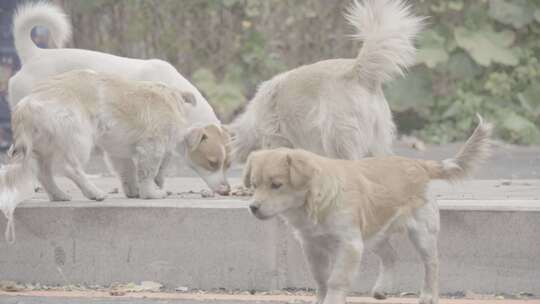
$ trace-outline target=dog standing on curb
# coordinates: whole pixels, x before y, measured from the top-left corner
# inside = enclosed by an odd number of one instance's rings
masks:
[[[479,115],[480,123],[472,135],[455,157],[441,161],[428,161],[395,156],[367,158],[356,161],[329,159],[304,150],[296,150],[285,148],[257,151],[250,154],[244,173],[244,186],[254,188],[254,197],[249,207],[253,215],[262,220],[279,215],[292,227],[301,244],[317,286],[317,304],[344,304],[347,293],[359,268],[364,247],[370,247],[381,259],[381,269],[373,291],[374,298],[384,298],[387,290],[391,288],[392,269],[397,257],[389,242],[390,235],[394,232],[406,230],[424,265],[425,275],[420,297],[420,304],[438,304],[438,255],[437,244],[439,228],[439,210],[434,198],[427,197],[427,189],[430,181],[436,179],[457,181],[471,174],[472,170],[488,156],[491,126],[483,122]]]
[[[120,76],[132,80],[160,82],[184,92],[190,92],[194,97],[197,103],[186,118],[190,131],[189,139],[185,143],[185,158],[188,165],[201,176],[212,190],[223,195],[228,194],[230,187],[224,174],[229,165],[226,143],[229,143],[229,134],[221,125],[213,110],[201,93],[170,64],[164,61],[156,59],[146,60],[122,57],[95,51],[62,47],[71,35],[71,25],[67,17],[60,7],[43,1],[28,2],[17,9],[13,24],[13,33],[16,49],[23,67],[9,81],[9,102],[12,109],[26,96],[31,92],[36,85],[52,76],[69,71],[81,69],[88,69],[101,73]],[[54,45],[59,48],[45,49],[38,48],[31,39],[31,30],[38,25],[49,29]],[[191,154],[196,157],[190,157],[186,154]]]
[[[173,151],[177,150],[186,137],[188,123],[187,116],[196,104],[196,100],[191,93],[178,90],[159,83],[152,82],[123,80],[119,77],[99,74],[90,70],[77,70],[58,75],[37,85],[33,91],[15,106],[12,116],[14,142],[9,152],[10,160],[0,176],[0,208],[8,219],[8,240],[13,238],[12,220],[14,208],[32,188],[34,173],[52,201],[67,201],[71,198],[56,185],[54,178],[54,172],[62,173],[76,184],[88,199],[99,201],[105,199],[105,193],[94,185],[82,170],[89,159],[93,147],[98,146],[106,152],[121,181],[125,195],[130,198],[157,199],[166,197],[167,193],[164,188],[164,169]]]
[[[412,15],[410,8],[403,0],[366,0],[361,3],[355,1],[345,15],[356,31],[354,38],[364,42],[355,59],[334,59],[321,61],[285,72],[261,84],[256,94],[247,106],[245,112],[229,126],[233,135],[231,148],[234,159],[243,162],[250,152],[263,148],[268,149],[280,147],[303,149],[328,157],[343,159],[359,159],[368,155],[379,156],[391,154],[391,147],[394,136],[395,129],[390,110],[382,89],[382,84],[402,74],[405,69],[413,64],[415,52],[414,39],[423,26],[423,18]]]

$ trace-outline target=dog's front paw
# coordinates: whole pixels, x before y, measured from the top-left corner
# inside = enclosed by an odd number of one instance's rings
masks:
[[[98,201],[102,201],[106,199],[107,195],[104,192],[100,191],[98,192],[92,193],[88,198],[92,200]]]
[[[65,193],[61,192],[57,193],[48,194],[51,201],[71,201],[71,196]]]
[[[372,294],[373,298],[377,299],[378,300],[385,300],[387,298],[387,294],[385,292],[381,291],[373,291]]]
[[[423,294],[425,295],[421,295],[419,300],[419,304],[438,304],[438,299],[429,294]]]
[[[167,191],[160,189],[154,189],[151,191],[141,191],[140,196],[141,199],[162,199],[167,197],[168,195]]]

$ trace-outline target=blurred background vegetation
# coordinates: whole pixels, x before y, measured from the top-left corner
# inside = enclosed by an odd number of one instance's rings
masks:
[[[350,39],[352,29],[343,18],[343,12],[351,0],[162,0],[158,1],[140,0],[57,0],[70,14],[74,27],[73,46],[102,51],[124,56],[147,58],[160,58],[170,62],[205,94],[223,121],[229,122],[254,94],[258,84],[278,73],[301,65],[336,57],[355,57],[361,45]],[[385,91],[401,133],[415,135],[429,142],[442,143],[465,139],[475,124],[474,113],[479,112],[496,124],[498,136],[509,142],[523,144],[540,144],[540,0],[417,0],[411,2],[416,13],[429,16],[427,28],[418,41],[419,51],[418,64],[411,69],[406,77],[388,84]]]

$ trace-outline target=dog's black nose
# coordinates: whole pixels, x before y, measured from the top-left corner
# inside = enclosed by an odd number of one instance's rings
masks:
[[[259,209],[259,206],[252,204],[250,205],[249,206],[250,210],[253,214],[254,213]]]

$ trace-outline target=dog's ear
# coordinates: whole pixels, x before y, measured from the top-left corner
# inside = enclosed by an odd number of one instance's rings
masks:
[[[233,137],[234,135],[234,134],[230,127],[229,127],[225,125],[221,125],[221,127],[222,133],[226,135],[229,139]]]
[[[187,146],[190,151],[192,151],[196,150],[201,143],[207,139],[204,128],[196,127],[198,128],[193,128],[188,131],[188,132],[185,136],[185,141]]]
[[[195,96],[193,93],[185,91],[183,91],[182,90],[181,95],[185,103],[191,104],[194,108],[197,104],[197,101]]]
[[[286,160],[289,167],[289,172],[291,184],[294,188],[302,188],[306,186],[316,174],[320,171],[318,167],[305,155],[296,151],[292,151],[287,153]]]
[[[251,173],[252,165],[251,165],[253,153],[248,157],[248,158],[245,166],[243,171],[243,175],[242,177],[243,183],[246,188],[251,188]]]

